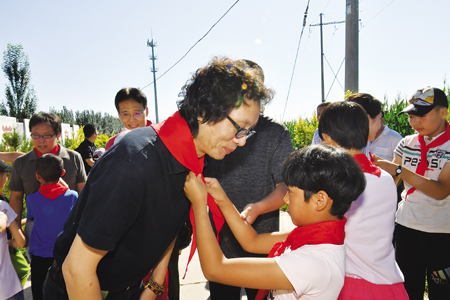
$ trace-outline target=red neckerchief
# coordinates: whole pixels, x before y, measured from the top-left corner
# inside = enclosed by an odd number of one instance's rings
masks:
[[[46,198],[53,200],[64,194],[69,188],[65,186],[58,182],[58,183],[40,186],[39,193]]]
[[[280,256],[289,247],[292,251],[305,245],[333,244],[334,245],[343,245],[345,237],[345,225],[347,220],[345,217],[341,220],[331,221],[326,221],[308,225],[301,227],[297,227],[291,231],[286,240],[275,244],[267,257],[273,257]],[[269,291],[260,289],[257,294],[255,300],[262,300],[267,295]]]
[[[428,167],[428,163],[427,156],[429,149],[437,147],[445,143],[450,140],[450,127],[448,122],[446,120],[446,128],[443,134],[427,145],[425,144],[424,136],[420,135],[418,137],[420,145],[421,157],[420,163],[416,169],[415,173],[424,177],[425,171],[430,170]],[[407,192],[405,196],[405,202],[407,197],[417,189],[415,187],[411,187]]]
[[[197,157],[197,152],[193,141],[192,134],[186,122],[177,111],[166,120],[160,123],[151,125],[175,159],[188,169],[192,171],[197,175],[202,174],[204,165],[204,156],[200,158]],[[217,238],[218,240],[218,235],[225,221],[223,216],[213,198],[208,194],[207,200],[209,209],[212,214],[217,234]],[[193,229],[193,235],[191,249],[184,277],[187,271],[188,266],[196,250],[196,240],[194,214],[191,205],[190,214],[190,219]]]
[[[365,174],[366,173],[367,173],[375,175],[378,177],[382,176],[381,175],[381,169],[370,161],[365,154],[354,154],[353,157],[359,165]]]
[[[145,127],[151,126],[152,124],[153,123],[149,120],[146,120],[146,126]]]
[[[56,155],[58,154],[60,149],[60,145],[58,143],[52,150],[50,153]],[[33,149],[33,150],[35,154],[36,154],[38,158],[42,157],[43,154],[39,152],[36,148],[35,146]]]

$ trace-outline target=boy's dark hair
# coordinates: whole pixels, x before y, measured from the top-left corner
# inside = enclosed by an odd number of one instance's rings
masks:
[[[350,95],[347,99],[347,101],[349,101],[357,103],[361,105],[369,116],[373,119],[382,112],[382,103],[371,95],[366,93],[357,93]]]
[[[317,107],[318,108],[323,107],[327,107],[332,103],[330,102],[324,102],[320,103]]]
[[[140,90],[136,88],[123,88],[116,94],[115,99],[115,106],[117,111],[119,112],[119,104],[120,102],[132,99],[139,103],[143,105],[144,109],[147,108],[147,98],[145,94]]]
[[[64,163],[61,157],[48,153],[41,156],[36,162],[36,173],[42,177],[44,181],[49,182],[57,182],[61,176],[64,168]]]
[[[298,188],[304,190],[305,201],[308,203],[312,195],[322,190],[326,192],[333,202],[329,213],[341,220],[350,207],[352,202],[356,200],[366,187],[366,183],[364,173],[352,156],[342,149],[323,145],[315,145],[303,148],[292,153],[285,161],[282,167],[282,176],[286,185]]]
[[[326,134],[340,146],[346,149],[353,149],[360,150],[367,146],[369,131],[369,124],[367,114],[361,106],[355,102],[343,101],[335,102],[329,105],[323,113],[319,122],[319,136],[323,139],[322,134]]]
[[[60,132],[61,132],[61,122],[59,118],[59,117],[54,114],[44,113],[46,112],[40,112],[40,113],[33,115],[30,120],[29,125],[29,129],[31,133],[33,127],[41,123],[46,123],[52,127],[52,128],[57,137]]]
[[[96,126],[92,124],[86,124],[83,128],[83,132],[85,136],[85,138],[90,138],[97,130],[96,131]]]
[[[272,99],[273,95],[273,91],[265,86],[261,80],[260,76],[253,76],[242,67],[242,61],[235,61],[228,58],[214,58],[206,67],[198,69],[195,73],[192,78],[183,88],[182,94],[184,98],[178,102],[178,107],[180,115],[185,119],[194,138],[198,133],[198,118],[202,118],[203,123],[210,123],[214,124],[226,118],[233,109],[238,108],[242,105],[247,105],[245,98],[260,103],[262,107]]]

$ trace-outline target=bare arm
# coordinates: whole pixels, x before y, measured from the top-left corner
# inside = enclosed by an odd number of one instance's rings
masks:
[[[4,231],[7,227],[7,218],[6,214],[2,211],[0,211],[0,233]]]
[[[89,159],[85,159],[86,163],[90,166],[92,167],[94,165],[95,161],[94,162],[93,158],[87,158]]]
[[[11,191],[10,194],[10,204],[11,208],[17,213],[16,221],[17,219],[19,223],[21,221],[23,206],[23,200],[24,192],[18,191]]]
[[[80,182],[82,183],[77,183],[77,190],[78,194],[80,194],[82,189],[84,186],[86,182]]]
[[[23,152],[0,152],[0,159],[6,162],[14,162],[15,159],[20,156],[24,154]]]
[[[16,248],[24,247],[26,243],[26,240],[24,235],[16,220],[15,220],[10,224],[9,229],[13,238],[14,239],[9,240],[8,242],[9,246]]]
[[[154,269],[152,275],[154,279],[158,284],[163,285],[164,285],[165,279],[166,274],[171,255],[175,244],[176,238],[174,240],[166,251],[161,259],[157,265]],[[152,291],[148,288],[147,287],[142,293],[139,299],[140,300],[152,300],[156,299],[157,295]]]
[[[250,224],[254,222],[259,215],[273,211],[278,209],[285,204],[283,199],[287,191],[287,187],[285,183],[279,183],[276,187],[268,196],[261,200],[255,203],[251,203],[247,205],[244,209],[241,214],[241,218],[245,220]]]
[[[62,271],[70,300],[84,300],[88,299],[93,300],[102,300],[100,287],[96,271],[99,262],[107,253],[107,252],[90,247],[83,242],[79,235],[76,236],[62,267]]]
[[[273,258],[248,258],[226,259],[216,241],[209,218],[206,201],[206,191],[200,178],[196,178],[193,172],[187,181],[185,187],[186,194],[193,203],[193,207],[195,219],[195,226],[198,250],[200,261],[204,275],[208,280],[230,285],[241,286],[259,289],[280,289],[293,290],[293,287]],[[241,223],[244,223],[235,209],[235,219]],[[202,183],[197,185],[198,180]],[[199,192],[202,188],[204,190]]]
[[[195,203],[203,203],[207,198],[207,192],[213,197],[221,211],[236,238],[244,249],[249,252],[264,254],[269,253],[275,243],[283,240],[287,237],[288,233],[277,233],[257,234],[253,227],[241,218],[238,212],[225,193],[217,180],[213,178],[205,178],[206,187],[200,176],[196,177],[191,171],[185,185],[185,192],[187,196],[193,204],[193,208]]]
[[[448,163],[445,164],[437,180],[433,180],[417,174],[414,172],[406,168],[402,168],[402,172],[399,176],[395,176],[395,171],[401,162],[401,158],[396,154],[394,160],[395,161],[391,162],[377,158],[377,159],[374,163],[389,173],[394,176],[394,180],[397,177],[403,180],[425,194],[437,200],[442,200],[446,198],[450,195],[450,164]]]

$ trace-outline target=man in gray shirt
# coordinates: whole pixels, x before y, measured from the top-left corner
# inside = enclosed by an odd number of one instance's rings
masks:
[[[279,208],[284,205],[283,198],[286,193],[287,189],[281,178],[281,165],[285,158],[294,150],[288,129],[283,125],[278,123],[267,117],[260,115],[258,122],[254,129],[257,134],[246,140],[246,147],[240,147],[220,161],[209,159],[204,172],[205,177],[213,177],[217,178],[230,199],[240,212],[243,218],[246,217],[247,222],[251,223],[258,233],[274,232],[279,230]],[[244,251],[230,230],[226,222],[219,235],[219,243],[224,254],[227,258],[257,256],[261,256]],[[225,299],[227,300],[240,299],[241,288],[210,282],[211,300]],[[246,289],[247,297],[250,300],[255,298],[257,290],[253,289]]]

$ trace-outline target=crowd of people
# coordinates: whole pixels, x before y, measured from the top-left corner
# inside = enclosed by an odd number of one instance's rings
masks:
[[[74,152],[58,144],[62,124],[55,114],[39,113],[30,118],[29,126],[34,149],[27,153],[7,153],[0,157],[13,165],[0,161],[0,187],[4,186],[10,172],[10,199],[0,194],[0,299],[24,300],[22,285],[30,270],[19,272],[17,248],[26,246],[31,262],[31,287],[34,300],[79,299],[180,300],[178,265],[179,252],[190,244],[190,259],[197,248],[203,273],[209,282],[211,300],[240,299],[243,287],[249,299],[377,299],[422,299],[427,285],[429,300],[450,299],[450,169],[446,163],[450,158],[450,128],[447,121],[448,99],[442,89],[424,88],[413,94],[404,110],[416,134],[404,137],[385,125],[381,102],[368,93],[357,93],[342,101],[321,103],[317,108],[318,127],[311,146],[294,151],[289,132],[285,126],[264,115],[264,109],[275,93],[265,85],[263,68],[249,60],[234,60],[225,57],[213,59],[204,67],[198,69],[184,87],[177,111],[163,122],[153,125],[148,118],[147,97],[138,88],[124,88],[117,93],[114,104],[125,129],[108,141],[105,149],[97,149],[94,142],[97,136],[96,126],[90,123],[83,128],[85,139]],[[295,229],[280,233],[278,208],[286,204]],[[398,202],[398,186],[403,180],[405,188]],[[23,220],[24,196],[27,210]]]

